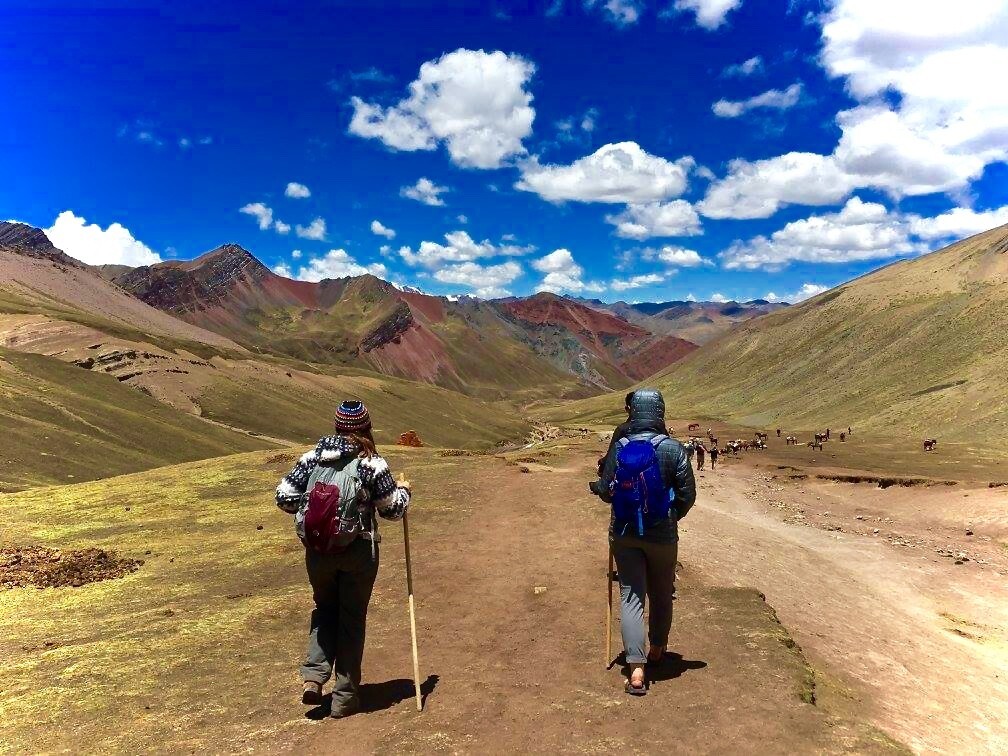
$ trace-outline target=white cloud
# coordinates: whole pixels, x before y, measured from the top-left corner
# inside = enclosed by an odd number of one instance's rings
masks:
[[[789,294],[779,295],[773,292],[769,292],[762,298],[767,301],[773,303],[783,302],[796,304],[829,290],[829,287],[818,284],[806,282],[796,291]]]
[[[277,274],[303,281],[317,282],[322,280],[364,275],[369,273],[379,277],[387,276],[387,268],[381,263],[374,263],[365,266],[359,263],[343,249],[332,249],[323,256],[310,258],[299,269],[296,274],[292,274],[291,268],[284,263],[277,265],[273,269]]]
[[[710,294],[709,301],[716,303],[726,303],[732,301],[723,294],[718,292]]]
[[[247,204],[239,209],[239,212],[255,217],[257,219],[260,230],[266,230],[270,228],[273,222],[273,210],[261,202],[256,202]]]
[[[697,206],[701,213],[707,217],[745,219],[770,217],[784,204],[827,205],[843,201],[853,188],[851,178],[828,157],[811,153],[792,152],[778,157],[752,162],[740,159],[730,161],[727,176],[709,186],[706,196]]]
[[[474,262],[465,262],[447,266],[438,270],[434,274],[434,278],[443,283],[462,285],[475,290],[476,295],[483,298],[491,298],[505,296],[511,294],[504,287],[520,276],[523,272],[521,265],[514,261],[507,261],[498,265],[484,266]]]
[[[882,204],[865,202],[855,196],[838,212],[792,221],[768,237],[758,236],[746,242],[737,241],[719,255],[725,268],[763,269],[776,270],[794,261],[818,263],[839,263],[897,257],[927,251],[922,245],[911,241],[905,219],[897,214],[891,214]]]
[[[762,71],[764,66],[761,56],[756,55],[740,63],[727,66],[722,72],[722,75],[726,77],[747,77]]]
[[[464,225],[468,223],[468,218],[467,216],[463,214],[459,214],[456,218],[457,222]]]
[[[789,170],[777,163],[794,163],[796,153],[759,162],[775,178],[776,191],[730,171],[724,180],[711,186],[710,193],[739,196],[739,214],[710,194],[706,203],[721,217],[766,217],[784,203],[821,204],[823,176],[834,188],[831,202],[840,201],[858,187],[881,189],[894,199],[941,192],[960,196],[988,165],[1008,160],[1008,87],[992,84],[992,72],[1008,70],[1008,4],[997,0],[981,0],[961,4],[907,0],[836,0],[818,20],[822,23],[821,64],[828,75],[844,79],[847,90],[859,104],[836,115],[841,137],[831,155],[804,154],[806,161],[820,164],[815,176]],[[802,200],[807,188],[813,201]],[[736,161],[736,167],[746,168],[746,161]]]
[[[296,182],[289,182],[286,187],[285,192],[285,196],[289,198],[300,199],[311,197],[311,193],[308,187],[303,184]]]
[[[300,259],[302,255],[302,254],[301,250],[297,249],[293,249],[291,253],[291,257],[294,259]]]
[[[697,297],[692,293],[688,293],[685,299],[685,301],[691,302],[695,302],[697,301]]]
[[[674,11],[682,12],[689,11],[695,14],[697,25],[709,30],[716,29],[724,23],[729,12],[741,5],[742,0],[675,0],[673,7]]]
[[[400,196],[407,198],[432,206],[443,206],[445,203],[440,195],[448,191],[448,187],[438,185],[425,177],[420,177],[414,185],[410,186],[405,186],[400,189]]]
[[[913,217],[909,224],[910,233],[925,240],[944,239],[960,239],[986,231],[1008,223],[1008,205],[995,209],[978,212],[968,208],[956,208],[931,218]]]
[[[307,226],[297,225],[295,230],[298,237],[311,240],[325,240],[326,236],[326,223],[321,217],[317,217]]]
[[[199,139],[198,142],[199,145],[206,146],[213,144],[213,138],[209,136],[204,136]]]
[[[178,146],[183,149],[187,149],[191,147],[192,143],[190,139],[186,137],[180,137],[178,140]]]
[[[290,225],[277,219],[274,223],[274,227],[277,233],[284,235],[288,234],[291,229]]]
[[[645,248],[642,252],[642,257],[649,261],[659,261],[671,267],[688,267],[711,266],[712,262],[702,257],[697,251],[676,246],[667,245],[657,249]]]
[[[67,210],[59,214],[50,228],[45,229],[45,233],[54,246],[71,256],[89,265],[118,264],[134,266],[149,265],[160,262],[162,258],[148,246],[134,237],[128,229],[118,223],[113,223],[103,230],[98,224],[87,224],[85,218],[76,216],[73,211]]]
[[[795,106],[800,100],[803,89],[801,83],[795,83],[782,90],[772,89],[742,101],[719,100],[712,105],[712,112],[719,117],[728,118],[736,118],[753,109],[762,108],[785,110]]]
[[[590,108],[582,117],[580,126],[583,131],[589,133],[593,132],[596,128],[598,116],[598,110],[594,108]]]
[[[674,162],[646,153],[635,141],[604,145],[592,154],[577,160],[569,165],[541,165],[536,158],[523,163],[521,177],[515,185],[516,189],[533,192],[551,202],[575,201],[634,204],[659,201],[682,194],[686,188],[688,172],[696,164],[692,157],[684,157]]]
[[[527,254],[534,251],[535,247],[510,244],[496,245],[487,240],[477,242],[464,230],[445,233],[445,244],[423,240],[415,253],[409,246],[400,247],[399,256],[410,266],[421,266],[432,269],[437,268],[444,263],[468,262],[480,259],[504,256],[517,256]]]
[[[616,235],[625,238],[641,240],[653,237],[674,236],[694,236],[702,233],[699,216],[691,204],[684,200],[675,200],[668,202],[657,202],[638,205],[630,205],[619,214],[605,216],[607,222],[616,226]]]
[[[653,273],[649,274],[643,274],[634,276],[628,279],[613,279],[610,283],[610,288],[615,291],[624,291],[660,283],[665,280],[665,274]]]
[[[388,239],[392,239],[396,236],[396,232],[392,229],[385,226],[378,220],[372,220],[370,227],[371,232],[376,235],[382,236]]]
[[[533,262],[532,267],[536,270],[545,274],[543,279],[538,286],[537,291],[550,291],[555,293],[568,292],[576,293],[585,292],[600,292],[605,290],[605,286],[598,282],[585,282],[583,279],[584,269],[576,263],[570,251],[564,248],[560,248]]]
[[[605,10],[607,19],[616,26],[622,27],[634,24],[639,20],[642,4],[637,0],[607,0],[602,6]],[[598,0],[584,0],[585,7],[591,8],[598,4]]]
[[[410,84],[410,96],[389,108],[365,102],[356,96],[351,100],[354,111],[349,127],[350,133],[367,138],[376,138],[392,149],[408,151],[432,150],[443,142],[453,162],[461,166],[476,168],[497,168],[513,157],[525,154],[523,139],[531,134],[535,110],[531,107],[532,95],[525,89],[535,70],[534,64],[519,56],[493,51],[459,49],[421,65],[417,79]]]

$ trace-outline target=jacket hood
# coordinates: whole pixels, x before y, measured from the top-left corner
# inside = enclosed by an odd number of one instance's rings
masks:
[[[665,405],[661,392],[656,389],[646,388],[634,391],[630,401],[629,421],[633,424],[648,422],[653,423],[661,423],[664,427]]]

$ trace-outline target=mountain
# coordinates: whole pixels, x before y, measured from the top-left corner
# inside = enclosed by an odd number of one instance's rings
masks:
[[[31,313],[108,329],[123,329],[144,334],[149,338],[168,339],[198,349],[203,345],[221,349],[243,351],[237,344],[218,333],[194,327],[138,300],[116,285],[106,280],[94,269],[72,258],[53,246],[42,230],[20,223],[0,222],[0,313],[23,314]]]
[[[576,374],[586,382],[600,387],[619,388],[643,378],[681,358],[696,348],[695,344],[673,336],[657,336],[648,330],[600,309],[594,309],[574,300],[546,292],[541,292],[530,297],[501,300],[494,303],[503,313],[526,332],[538,352],[565,369]]]
[[[240,245],[227,244],[189,262],[174,261],[133,269],[115,278],[116,283],[147,303],[188,322],[222,334],[256,351],[287,355],[311,362],[363,367],[389,375],[407,377],[490,398],[583,393],[575,380],[596,390],[620,387],[668,365],[694,348],[683,339],[659,337],[620,318],[550,295],[485,302],[472,297],[453,298],[432,296],[413,289],[401,289],[371,275],[307,282],[277,276]]]
[[[707,343],[733,328],[738,323],[776,311],[789,305],[783,302],[773,303],[760,299],[744,302],[712,302],[674,301],[651,303],[629,303],[621,301],[609,304],[596,300],[575,300],[594,309],[609,312],[656,334],[674,335],[698,344]]]
[[[897,262],[801,303],[742,324],[650,379],[662,388],[673,389],[682,413],[727,418],[758,426],[807,428],[824,427],[896,431],[918,441],[924,435],[992,446],[1008,439],[1008,226],[1002,226],[918,258]],[[589,400],[580,408],[587,413],[601,412],[602,403]]]

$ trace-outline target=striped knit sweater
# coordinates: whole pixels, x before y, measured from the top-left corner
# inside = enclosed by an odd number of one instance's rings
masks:
[[[312,472],[319,463],[332,463],[344,458],[358,455],[362,449],[356,444],[343,436],[335,435],[320,439],[315,449],[304,454],[292,470],[281,481],[276,490],[276,502],[278,507],[289,514],[294,514],[307,505],[307,484]],[[400,520],[407,510],[410,500],[410,490],[397,486],[387,463],[381,456],[375,456],[361,460],[357,470],[362,486],[369,495],[368,505],[386,520]]]

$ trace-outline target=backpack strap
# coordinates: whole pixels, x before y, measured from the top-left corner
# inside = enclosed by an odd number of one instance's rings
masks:
[[[617,442],[617,446],[621,449],[626,447],[630,443],[630,439],[625,436],[620,438]]]
[[[657,434],[650,439],[650,443],[652,444],[653,448],[657,450],[661,443],[662,443],[670,438],[664,434]]]

